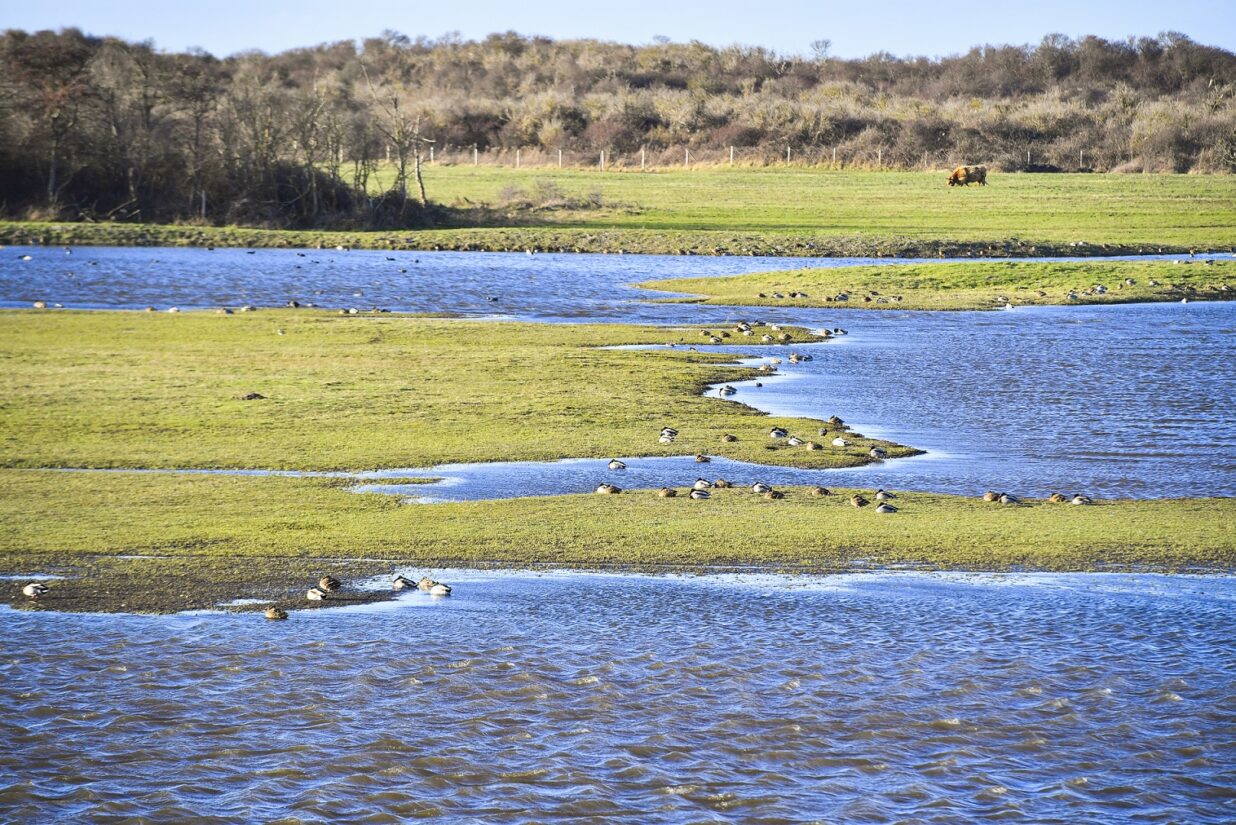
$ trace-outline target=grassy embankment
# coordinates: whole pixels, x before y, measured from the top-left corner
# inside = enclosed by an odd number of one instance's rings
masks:
[[[734,305],[882,309],[965,310],[1001,308],[1005,303],[1017,305],[1100,304],[1192,300],[1236,300],[1236,261],[1188,259],[1182,265],[1174,262],[1007,262],[909,264],[806,269],[723,277],[650,281],[639,285],[650,290],[690,293],[702,297],[660,299],[665,301]],[[835,300],[842,293],[850,296],[845,302]],[[1095,292],[1095,285],[1104,285],[1106,292]]]
[[[740,460],[805,467],[851,466],[869,461],[868,450],[878,442],[894,457],[915,452],[909,448],[854,436],[852,446],[814,451],[769,442],[768,431],[774,424],[816,440],[822,420],[770,417],[743,404],[699,395],[711,383],[755,377],[756,369],[731,366],[746,339],[734,334],[735,354],[690,352],[687,347],[641,351],[597,349],[603,345],[706,341],[700,331],[612,325],[554,325],[466,321],[385,315],[341,316],[311,310],[264,310],[227,316],[208,313],[26,311],[0,312],[0,354],[6,366],[0,379],[0,467],[359,469],[427,466],[438,463],[646,455],[719,455]],[[659,430],[669,424],[681,432],[674,444],[658,444]],[[801,343],[815,338],[801,330],[786,330]],[[733,444],[720,441],[727,432],[739,437]],[[240,400],[247,393],[259,393],[264,399]],[[778,347],[786,357],[794,346]]]
[[[710,500],[664,499],[647,489],[612,496],[586,495],[433,505],[403,505],[390,495],[349,493],[333,480],[125,474],[83,474],[9,470],[0,472],[5,490],[0,499],[0,566],[5,574],[62,574],[43,604],[49,609],[162,611],[211,606],[237,598],[262,598],[291,607],[308,606],[303,591],[326,573],[342,578],[388,574],[396,568],[430,572],[445,566],[542,566],[648,570],[720,568],[755,565],[769,569],[818,572],[906,564],[933,569],[1004,570],[1008,569],[1085,570],[1105,569],[1230,570],[1236,560],[1230,529],[1236,506],[1232,499],[1100,502],[1088,507],[1038,502],[1008,506],[952,496],[904,493],[896,500],[901,512],[886,516],[848,505],[846,490],[819,499],[796,487],[774,502],[743,489],[717,490]],[[26,606],[16,580],[0,589],[6,602]],[[337,605],[383,596],[344,592]]]
[[[1044,503],[1005,507],[948,495],[904,494],[900,513],[885,517],[847,505],[844,492],[819,499],[798,488],[772,502],[743,489],[717,490],[711,500],[661,499],[652,491],[424,506],[400,504],[394,497],[348,493],[339,480],[134,474],[82,474],[13,468],[66,466],[354,468],[427,465],[438,461],[707,452],[758,461],[828,467],[862,460],[862,448],[816,453],[771,444],[765,433],[772,422],[810,431],[819,421],[770,418],[743,406],[696,394],[707,383],[751,373],[722,364],[725,354],[599,350],[596,345],[663,340],[666,331],[631,327],[500,324],[386,316],[342,317],[303,311],[266,311],[242,315],[42,312],[0,313],[0,353],[4,358],[0,487],[0,575],[65,574],[43,604],[65,610],[176,610],[252,596],[302,606],[304,588],[326,572],[342,577],[387,573],[397,565],[427,569],[452,564],[542,565],[665,569],[744,565],[815,571],[907,563],[937,568],[1086,570],[1098,568],[1229,569],[1233,566],[1232,500],[1103,502],[1089,508]],[[665,422],[682,431],[675,445],[658,445],[654,436]],[[0,591],[13,604],[28,605],[13,580]],[[242,402],[236,396],[253,390],[268,398]],[[720,443],[723,431],[740,435],[736,444]],[[381,597],[353,594],[334,603]]]
[[[372,232],[289,232],[222,227],[91,224],[0,223],[0,243],[333,247],[337,245],[386,249],[559,250],[563,251],[816,256],[1039,256],[1184,252],[1191,248],[1227,250],[1236,245],[1236,178],[1223,175],[993,174],[989,187],[948,188],[944,173],[835,171],[799,167],[737,168],[716,167],[654,172],[430,166],[426,172],[430,198],[450,208],[443,229]],[[532,193],[552,179],[571,201],[599,191],[600,208],[552,208],[507,209],[502,206],[504,189]]]

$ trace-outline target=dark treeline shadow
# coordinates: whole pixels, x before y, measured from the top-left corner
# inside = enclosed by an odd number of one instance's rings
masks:
[[[396,33],[268,55],[255,52],[219,59],[203,52],[162,53],[149,44],[93,37],[68,29],[30,33],[13,29],[0,34],[0,215],[15,217],[360,229],[484,223],[529,201],[525,222],[537,223],[536,209],[553,209],[558,193],[505,193],[505,204],[432,205],[418,174],[428,152],[437,151],[439,162],[471,162],[474,152],[505,159],[516,149],[546,160],[565,150],[577,158],[646,156],[651,164],[681,162],[684,147],[706,162],[724,162],[733,146],[745,164],[795,160],[863,168],[935,169],[968,162],[1021,171],[1233,171],[1236,167],[1236,55],[1172,33],[1121,41],[1051,35],[1036,46],[982,46],[946,59],[900,58],[884,53],[848,60],[829,57],[827,41],[817,41],[813,58],[785,57],[767,49],[659,42],[643,46],[497,34],[480,41],[411,39]]]

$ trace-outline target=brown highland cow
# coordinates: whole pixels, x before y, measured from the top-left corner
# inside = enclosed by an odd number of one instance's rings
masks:
[[[987,170],[985,166],[959,166],[951,173],[948,179],[948,186],[954,186],[959,185],[966,186],[972,183],[978,183],[985,186]]]

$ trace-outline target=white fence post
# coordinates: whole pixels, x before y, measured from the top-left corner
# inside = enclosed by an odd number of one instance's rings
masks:
[[[734,163],[734,147],[731,145],[729,148],[729,165],[732,167]]]
[[[516,160],[515,167],[516,169],[520,168],[521,162],[521,150],[517,148],[516,153]]]
[[[689,148],[684,148],[684,168],[689,168]]]
[[[560,147],[557,151],[558,153],[558,168],[560,169],[562,168],[563,156],[562,150]]]
[[[787,165],[791,160],[791,150],[790,146],[787,146],[786,153],[786,159]]]
[[[474,167],[479,165],[479,152],[478,148],[476,144],[474,144]]]
[[[641,171],[645,171],[645,155],[646,149],[645,147],[641,147]]]
[[[603,173],[605,170],[605,153],[603,149],[600,153],[600,169]]]

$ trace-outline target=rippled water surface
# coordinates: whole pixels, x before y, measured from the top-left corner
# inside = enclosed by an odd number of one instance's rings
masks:
[[[1231,577],[916,575],[661,577],[437,571],[456,588],[449,600],[413,593],[369,607],[297,612],[286,623],[227,613],[150,617],[0,610],[0,821],[183,820],[212,816],[227,821],[393,821],[440,815],[462,821],[548,821],[587,816],[634,822],[1228,822],[1236,818],[1236,587]],[[627,471],[610,472],[601,461],[468,465],[362,474],[364,486],[430,501],[587,491],[604,479],[627,487],[689,484],[697,476],[972,493],[992,486],[1036,496],[1058,489],[1111,497],[1236,494],[1232,340],[1236,303],[1044,308],[995,313],[861,312],[656,305],[626,284],[645,279],[846,263],[779,259],[274,251],[39,248],[0,264],[0,307],[41,299],[81,307],[276,305],[289,301],[540,320],[720,324],[742,317],[850,330],[831,343],[797,348],[815,358],[762,383],[742,382],[732,400],[780,415],[841,416],[858,430],[928,450],[925,456],[823,474],[715,460],[629,458]],[[786,357],[786,349],[743,345],[756,358]],[[400,476],[443,476],[437,485],[400,485]]]
[[[792,578],[773,576],[677,578],[595,575],[490,574],[440,571],[456,588],[450,600],[409,593],[394,604],[298,613],[285,623],[268,623],[253,614],[156,617],[0,613],[6,651],[0,661],[0,819],[64,821],[145,815],[163,821],[205,814],[236,821],[337,821],[369,815],[374,822],[439,814],[497,823],[597,814],[632,822],[718,821],[1017,822],[1230,821],[1236,813],[1236,614],[1232,579],[1146,576],[992,576],[887,574]]]
[[[1011,312],[957,313],[720,307],[647,303],[652,294],[628,285],[648,279],[854,263],[859,260],[482,253],[410,253],[219,249],[77,248],[71,256],[55,248],[10,248],[11,260],[0,268],[0,305],[26,305],[35,298],[88,307],[280,305],[292,299],[329,306],[357,306],[555,321],[617,320],[664,324],[721,324],[741,317],[818,327],[846,327],[851,335],[811,349],[815,361],[781,367],[789,379],[743,385],[732,399],[775,414],[843,418],[860,431],[927,450],[929,458],[888,462],[833,478],[782,470],[763,471],[770,483],[849,483],[968,494],[994,487],[1039,496],[1058,490],[1104,496],[1157,497],[1236,494],[1236,357],[1236,302],[1020,309]],[[535,465],[446,467],[447,484],[414,492],[432,501],[585,491],[600,481],[589,465]],[[689,483],[696,476],[671,462],[643,462],[638,473],[646,487]],[[785,348],[742,345],[743,352],[768,358],[786,356]]]

